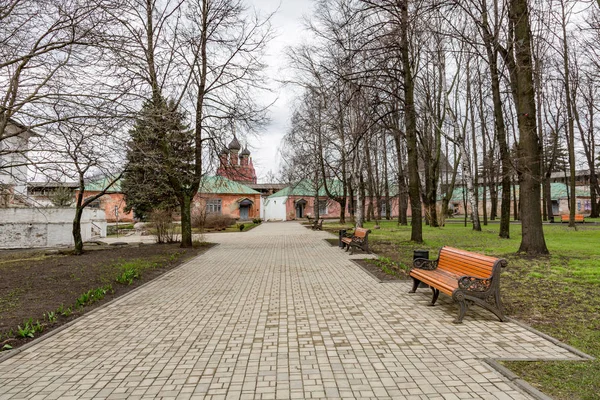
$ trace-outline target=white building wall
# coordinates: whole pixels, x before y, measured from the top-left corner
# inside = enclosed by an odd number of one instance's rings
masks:
[[[27,183],[27,167],[19,164],[26,164],[27,160],[23,152],[27,150],[28,137],[26,133],[18,136],[13,136],[5,139],[0,142],[0,151],[9,153],[0,156],[0,183],[12,186],[15,194],[25,196],[27,192],[26,181]],[[16,133],[18,128],[10,124],[6,128],[6,134],[9,135]]]
[[[286,206],[287,196],[283,196],[285,197],[267,198],[265,202],[265,221],[286,221]]]
[[[72,235],[72,225],[75,214],[75,208],[2,208],[0,212],[0,249],[69,246],[74,246]],[[86,209],[83,214],[81,224],[83,242],[90,240],[93,236],[105,237],[107,224],[104,211],[95,209]]]
[[[266,202],[268,201],[267,196],[265,196],[261,195],[260,200],[260,219],[265,220],[265,212]]]

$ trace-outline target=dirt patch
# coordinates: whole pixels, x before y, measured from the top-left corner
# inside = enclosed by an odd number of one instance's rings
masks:
[[[387,270],[390,272],[385,272],[381,267],[377,265],[377,260],[363,259],[356,259],[352,260],[360,266],[381,281],[386,282],[408,280],[408,275],[402,270]]]
[[[335,238],[326,238],[328,239],[324,239],[330,246],[335,247],[339,247],[338,245],[339,243],[339,239]]]
[[[120,296],[174,268],[193,257],[207,250],[211,245],[207,244],[191,249],[181,249],[178,244],[161,245],[157,244],[109,246],[89,250],[79,256],[64,254],[49,254],[38,251],[12,251],[0,252],[0,344],[0,349],[19,346],[31,340],[31,337],[19,338],[18,327],[24,328],[29,319],[34,324],[39,323],[33,335],[37,337],[68,322],[113,299]],[[85,293],[99,288],[106,289],[103,298],[82,306],[76,302]],[[122,283],[115,281],[120,275]]]

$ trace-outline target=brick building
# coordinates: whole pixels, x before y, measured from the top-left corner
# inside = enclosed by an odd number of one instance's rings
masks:
[[[235,135],[234,138],[227,148],[222,150],[219,156],[220,164],[216,175],[227,178],[229,180],[244,184],[257,184],[257,178],[250,153],[246,145],[242,151],[241,145]]]

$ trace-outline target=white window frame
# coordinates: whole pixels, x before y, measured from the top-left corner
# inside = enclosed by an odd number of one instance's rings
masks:
[[[206,210],[206,214],[222,214],[222,201],[219,197],[215,199],[210,199],[206,201],[206,205],[205,210]]]
[[[319,214],[320,215],[324,215],[328,214],[328,201],[326,200],[318,200]]]

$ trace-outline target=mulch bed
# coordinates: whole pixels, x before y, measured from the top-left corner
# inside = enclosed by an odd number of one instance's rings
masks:
[[[369,272],[381,281],[385,282],[398,281],[402,281],[407,280],[407,275],[403,271],[399,271],[397,275],[392,275],[385,272],[379,267],[371,262],[365,259],[355,259],[354,262],[355,262],[364,269]]]
[[[126,245],[86,249],[85,253],[79,256],[64,254],[49,254],[42,251],[0,251],[0,350],[7,344],[14,348],[33,340],[29,338],[16,338],[17,327],[31,318],[33,322],[39,321],[44,327],[44,331],[35,335],[37,337],[70,321],[97,307],[122,295],[180,265],[191,258],[207,250],[213,245],[206,244],[197,248],[183,249],[177,244]],[[135,279],[131,285],[119,284],[114,280],[119,269],[114,266],[130,260],[146,260],[156,264],[155,268],[145,269],[139,279]],[[74,306],[78,297],[90,290],[109,285],[115,290],[93,304],[80,308]],[[66,308],[71,307],[73,312],[68,317],[57,313],[57,320],[53,322],[47,320],[47,313],[55,311],[61,307]]]

